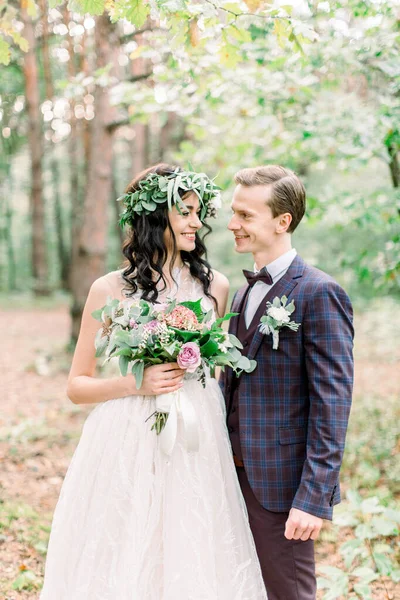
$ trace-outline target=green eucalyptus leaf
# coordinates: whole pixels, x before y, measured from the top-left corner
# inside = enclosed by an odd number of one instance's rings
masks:
[[[279,307],[277,308],[281,307],[281,299],[279,297],[275,297],[273,300],[272,305],[275,307]]]
[[[144,370],[144,363],[142,360],[138,360],[133,362],[131,369],[132,375],[134,375],[136,388],[139,390],[141,387],[143,382]]]
[[[129,362],[129,358],[123,355],[122,354],[119,358],[119,367],[122,375],[125,376],[127,375],[128,366],[130,361]]]

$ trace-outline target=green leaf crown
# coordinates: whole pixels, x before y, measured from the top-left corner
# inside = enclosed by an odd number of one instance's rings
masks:
[[[116,201],[124,203],[124,210],[120,216],[119,224],[123,227],[127,224],[132,225],[137,217],[143,214],[149,215],[161,205],[167,203],[170,211],[175,204],[180,214],[182,209],[186,209],[185,205],[180,196],[179,191],[187,192],[191,191],[195,193],[199,199],[200,207],[200,218],[202,222],[209,217],[215,217],[220,206],[220,188],[205,174],[192,171],[184,171],[177,167],[173,172],[162,175],[155,173],[149,173],[146,178],[138,182],[137,189],[119,197]]]

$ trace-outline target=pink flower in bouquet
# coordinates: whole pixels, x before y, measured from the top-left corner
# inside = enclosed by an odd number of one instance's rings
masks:
[[[143,327],[144,330],[150,333],[154,333],[158,330],[159,324],[159,322],[158,321],[153,319],[153,320],[145,324]]]
[[[177,358],[177,362],[180,367],[187,370],[187,372],[192,373],[199,367],[201,363],[201,359],[200,348],[196,343],[192,342],[186,342],[181,348]]]
[[[138,325],[136,321],[134,320],[136,319],[130,319],[129,324],[130,328],[135,329],[139,326]]]
[[[202,326],[199,322],[197,318],[195,313],[187,307],[178,305],[173,309],[171,313],[164,315],[164,320],[169,326],[174,327],[178,329],[192,331],[197,331],[202,329]]]
[[[150,321],[144,325],[143,324],[143,329],[144,333],[148,335],[160,333],[160,329],[161,323],[155,319],[151,320],[153,321]]]

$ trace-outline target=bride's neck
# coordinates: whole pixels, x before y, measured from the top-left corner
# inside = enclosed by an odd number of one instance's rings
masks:
[[[182,269],[184,265],[184,263],[179,253],[175,258],[175,259],[172,263],[172,257],[167,257],[167,260],[163,267],[163,271],[164,275],[168,276],[173,269]]]
[[[164,278],[168,283],[172,283],[171,277],[171,273],[175,270],[181,271],[185,265],[179,253],[178,255],[172,263],[171,257],[167,257],[167,261],[162,268]],[[155,271],[153,275],[153,280],[158,280],[159,276]]]

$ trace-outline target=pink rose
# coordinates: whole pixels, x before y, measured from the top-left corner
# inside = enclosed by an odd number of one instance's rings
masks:
[[[183,369],[186,369],[188,373],[193,373],[201,363],[201,359],[200,348],[196,343],[192,342],[187,343],[183,344],[178,355],[177,360],[178,365]]]

